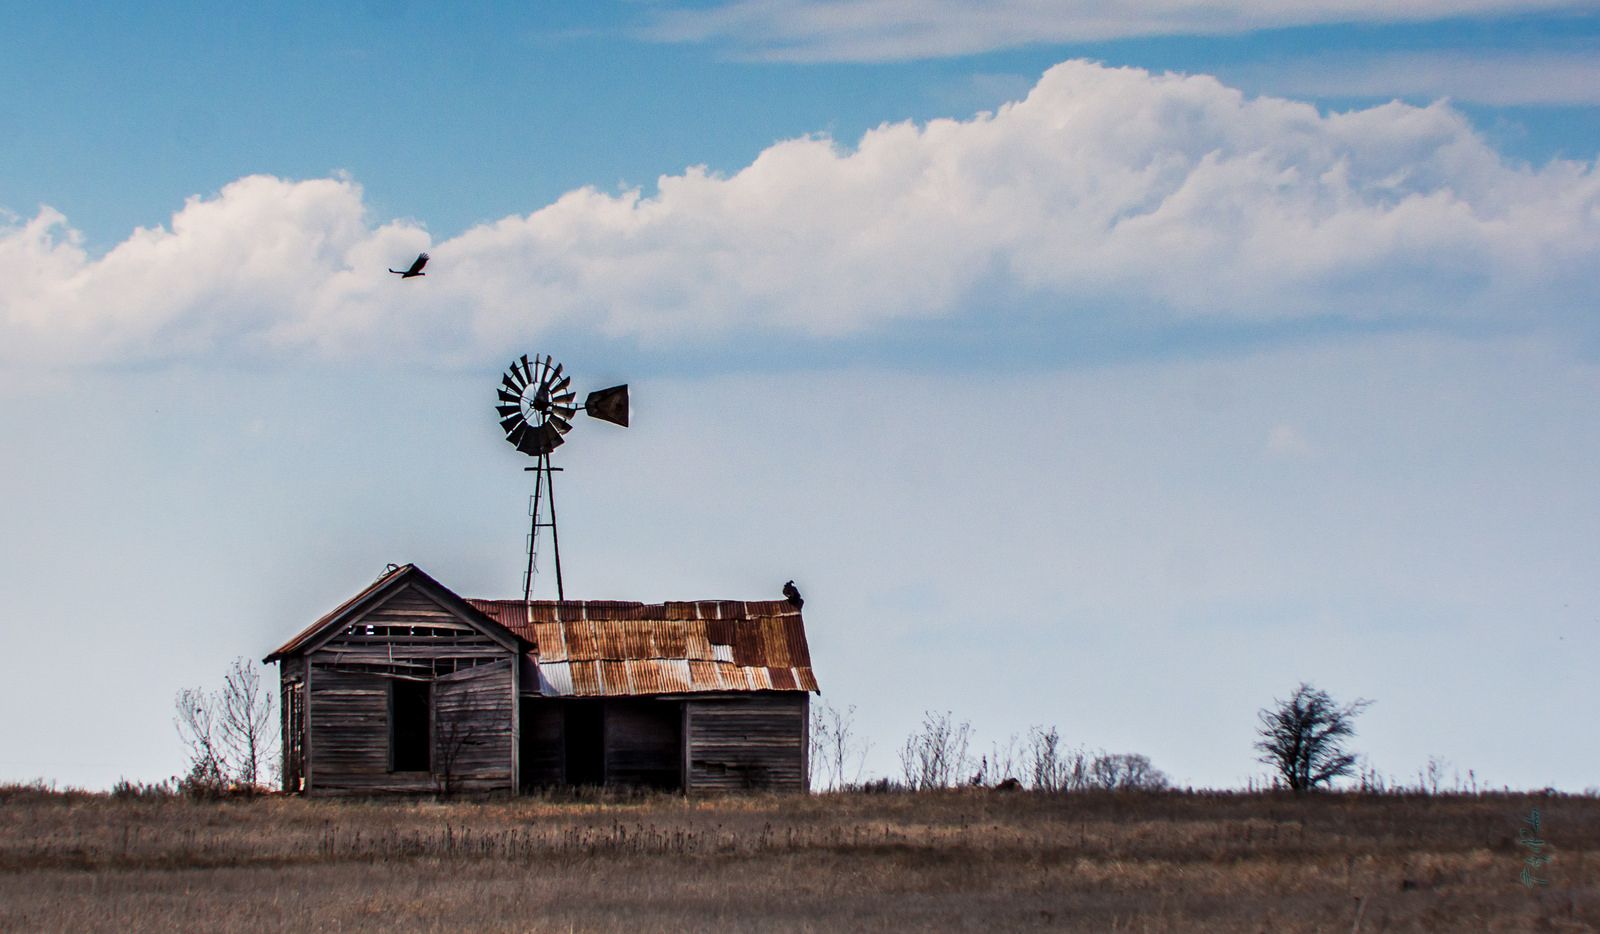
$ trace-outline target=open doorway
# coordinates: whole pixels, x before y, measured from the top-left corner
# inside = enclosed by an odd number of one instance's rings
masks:
[[[565,747],[566,783],[570,785],[601,785],[605,782],[604,741],[604,721],[602,701],[575,700],[565,703],[563,731]]]
[[[430,713],[431,685],[426,682],[397,679],[390,682],[390,720],[389,724],[390,770],[396,772],[426,772],[430,770],[431,717]]]

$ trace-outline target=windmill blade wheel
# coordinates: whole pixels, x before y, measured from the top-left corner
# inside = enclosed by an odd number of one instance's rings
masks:
[[[571,393],[558,402],[555,398],[571,380],[563,375],[563,367],[548,355],[524,355],[513,360],[501,380],[497,393],[496,413],[507,441],[523,453],[533,457],[544,456],[565,441],[563,435],[571,429]]]

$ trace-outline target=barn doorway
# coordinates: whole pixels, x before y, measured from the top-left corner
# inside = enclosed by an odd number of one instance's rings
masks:
[[[426,772],[430,770],[431,720],[430,711],[431,685],[426,682],[396,679],[390,682],[390,770],[396,772]]]
[[[565,704],[563,729],[566,773],[566,783],[570,785],[601,785],[605,782],[604,731],[604,713],[601,701],[569,701]]]

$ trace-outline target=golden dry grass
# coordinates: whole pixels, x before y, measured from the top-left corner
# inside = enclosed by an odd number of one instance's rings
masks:
[[[1360,930],[1593,930],[1600,926],[1600,798],[1554,796],[1318,796],[1300,799],[1272,794],[1006,794],[986,791],[801,797],[520,799],[474,802],[260,799],[208,803],[14,791],[0,794],[0,930],[261,929],[584,930],[848,930],[852,929],[1350,931],[1360,913]],[[1534,805],[1543,813],[1549,885],[1529,890],[1518,879],[1527,850],[1516,842],[1522,820]]]

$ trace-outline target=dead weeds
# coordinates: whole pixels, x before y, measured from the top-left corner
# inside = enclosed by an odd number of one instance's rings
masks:
[[[45,793],[0,795],[0,930],[161,928],[206,929],[740,930],[991,929],[1298,931],[1331,930],[1593,930],[1600,925],[1600,799],[1557,795],[1320,795],[1193,793],[999,794],[977,790],[880,795],[746,796],[711,799],[586,794],[474,801],[260,799],[218,802]],[[1549,862],[1542,886],[1524,887],[1518,828],[1535,805],[1541,810]]]

